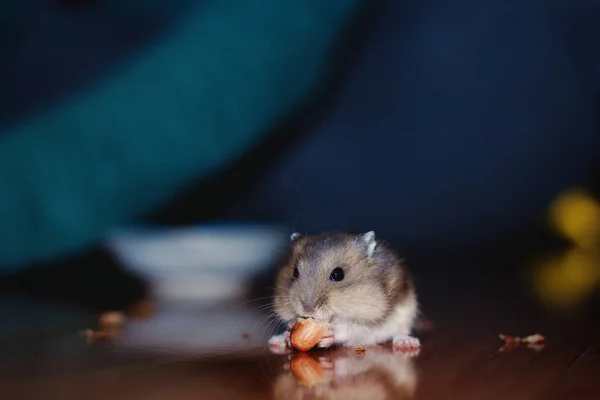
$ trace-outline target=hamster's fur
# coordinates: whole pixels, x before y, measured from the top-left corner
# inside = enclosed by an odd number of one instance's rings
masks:
[[[318,347],[325,348],[334,345],[360,347],[391,341],[399,348],[412,348],[420,346],[418,339],[410,336],[418,311],[417,297],[412,278],[402,259],[384,240],[376,239],[374,231],[356,235],[347,233],[328,233],[312,236],[302,236],[296,233],[291,236],[291,245],[287,259],[277,276],[274,300],[274,310],[290,329],[299,317],[312,318],[327,325],[329,329],[328,334],[319,342]],[[289,347],[289,332],[270,338],[271,349]]]

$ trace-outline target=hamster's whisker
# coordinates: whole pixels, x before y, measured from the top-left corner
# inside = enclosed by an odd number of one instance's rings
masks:
[[[257,320],[252,329],[254,329],[260,324],[266,324],[263,330],[265,332],[269,330],[272,332],[276,326],[277,322],[283,322],[278,314],[276,310],[271,310],[267,312],[267,313]],[[269,328],[272,326],[271,330]]]
[[[272,298],[272,296],[263,296],[265,297],[261,297],[250,299],[246,301],[240,303],[236,306],[237,308],[242,307],[248,304],[258,302],[258,301],[271,300]]]
[[[264,287],[264,290],[269,291],[271,294],[272,295],[276,292],[277,288],[278,287],[272,286],[267,286],[269,287]]]
[[[266,326],[263,331],[269,335],[267,336],[272,336],[274,330],[277,326],[277,325],[280,321],[279,317],[274,313],[268,316],[270,320]]]
[[[269,324],[264,331],[269,337],[273,336],[277,327],[279,326],[279,321],[277,318],[273,318]]]
[[[270,304],[264,304],[256,307],[256,309],[261,310],[265,310],[272,309],[276,306],[272,303],[268,303]]]
[[[268,325],[268,322],[275,316],[276,316],[274,312],[270,312],[264,315],[256,321],[252,328],[252,330],[257,329],[255,328],[259,325],[266,324]],[[264,332],[264,327],[263,330]]]
[[[250,310],[255,311],[256,311],[262,314],[267,311],[274,311],[274,304],[270,303],[272,304],[264,304],[250,308]]]

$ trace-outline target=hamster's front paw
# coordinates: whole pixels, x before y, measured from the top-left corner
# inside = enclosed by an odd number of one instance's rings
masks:
[[[270,350],[274,353],[279,354],[283,354],[288,353],[291,349],[290,337],[290,333],[291,332],[287,331],[279,335],[275,335],[270,338],[268,342]]]
[[[320,348],[327,348],[331,347],[334,343],[335,341],[334,332],[333,328],[328,328],[328,329],[325,334],[319,342],[318,341],[317,347]]]
[[[401,352],[410,356],[415,356],[419,354],[421,346],[419,339],[409,335],[401,334],[394,336],[392,342],[394,352],[395,351]]]

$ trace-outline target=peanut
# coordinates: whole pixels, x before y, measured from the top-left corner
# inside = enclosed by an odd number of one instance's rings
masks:
[[[312,318],[306,319],[299,318],[291,332],[290,341],[292,346],[298,350],[304,352],[308,351],[314,347],[321,339],[327,330],[327,327],[313,320]]]

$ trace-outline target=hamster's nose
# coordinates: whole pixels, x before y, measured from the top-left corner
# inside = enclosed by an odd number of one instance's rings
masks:
[[[307,315],[314,313],[316,307],[316,303],[313,299],[313,301],[309,300],[303,300],[301,301],[304,312]]]

